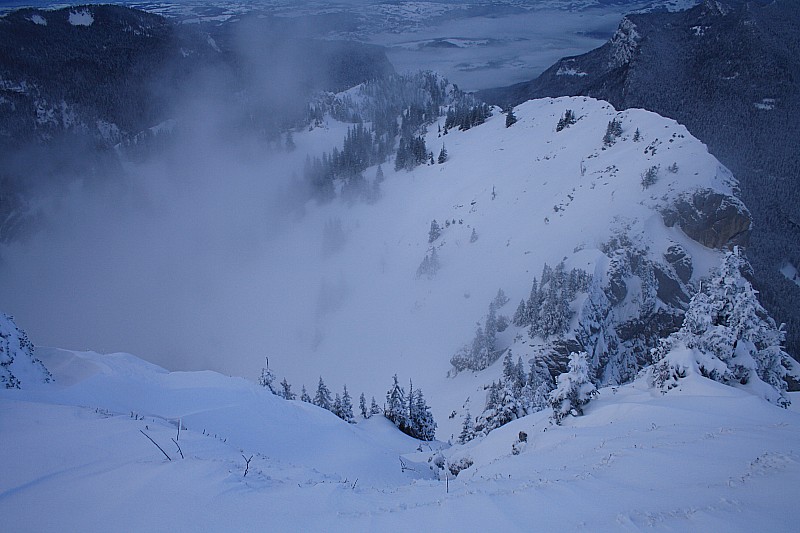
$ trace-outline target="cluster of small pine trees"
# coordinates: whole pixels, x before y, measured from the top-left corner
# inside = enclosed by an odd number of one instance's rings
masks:
[[[469,413],[466,414],[459,439],[462,444],[480,435],[484,435],[497,428],[525,415],[542,410],[548,406],[548,396],[553,387],[553,380],[546,366],[541,363],[531,364],[530,370],[526,373],[521,357],[514,363],[510,350],[503,358],[503,377],[489,386],[484,409],[473,423]]]
[[[504,315],[498,315],[497,311],[508,303],[508,299],[503,291],[499,289],[497,294],[490,304],[483,326],[478,325],[472,342],[458,350],[449,360],[457,372],[468,370],[478,371],[487,368],[498,359],[503,350],[497,350],[496,341],[497,333],[501,333],[507,329],[510,320]]]
[[[577,119],[574,113],[571,109],[567,109],[559,120],[556,127],[556,131],[558,132],[576,123]]]
[[[312,399],[303,384],[301,393],[300,400],[330,411],[343,420],[349,423],[355,423],[352,398],[345,384],[342,394],[337,393],[333,396],[330,390],[325,384],[323,378],[320,377],[315,395]],[[285,377],[276,389],[273,385],[276,376],[269,368],[268,361],[262,370],[258,382],[261,386],[268,389],[274,394],[286,400],[295,400],[297,397]],[[374,397],[368,409],[363,392],[360,396],[359,410],[365,419],[373,415],[382,412]]]
[[[400,170],[402,169],[409,170],[428,161],[432,161],[433,157],[432,153],[428,152],[425,141],[423,136],[419,135],[408,138],[401,137],[395,159],[395,170]]]
[[[455,104],[449,107],[446,116],[444,128],[444,134],[456,127],[460,130],[464,131],[484,123],[491,115],[491,109],[489,105],[484,103],[478,102],[473,99],[463,98]]]
[[[613,145],[616,141],[618,137],[622,136],[622,128],[621,121],[615,118],[608,123],[606,132],[603,138],[604,147],[609,147]]]
[[[305,182],[309,184],[314,197],[323,201],[331,200],[335,195],[335,181],[338,179],[353,188],[365,179],[361,173],[368,167],[385,161],[394,144],[394,136],[390,139],[377,134],[374,128],[368,129],[362,124],[357,124],[348,129],[341,150],[335,146],[330,156],[326,151],[321,157],[307,158],[304,168],[303,175]]]
[[[383,414],[403,432],[419,440],[430,441],[434,440],[437,425],[420,389],[415,389],[410,381],[408,395],[399,384],[396,374],[392,386],[387,393],[385,408],[381,409],[373,396],[368,408],[365,395],[361,392],[358,409],[361,415],[365,420],[376,414]],[[303,384],[300,400],[330,411],[347,423],[355,423],[352,398],[345,384],[342,393],[333,395],[320,376],[316,393],[312,399]],[[259,385],[270,390],[274,394],[287,400],[295,400],[296,396],[287,380],[283,378],[279,388],[274,388],[275,374],[269,369],[268,360],[258,380]]]
[[[403,432],[414,438],[425,441],[430,441],[434,440],[437,425],[420,389],[414,389],[413,384],[409,382],[409,391],[407,395],[404,390],[399,384],[398,377],[394,374],[392,387],[387,391],[384,415]]]
[[[567,273],[563,260],[554,269],[545,263],[539,283],[534,277],[530,294],[527,300],[522,299],[512,319],[513,324],[518,327],[528,327],[528,333],[531,338],[538,336],[543,339],[567,333],[574,313],[570,305],[578,293],[587,291],[592,277],[583,270],[575,268]]]

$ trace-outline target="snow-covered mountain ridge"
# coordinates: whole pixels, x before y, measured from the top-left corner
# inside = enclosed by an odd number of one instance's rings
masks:
[[[747,211],[734,197],[735,179],[681,125],[642,110],[616,112],[609,104],[585,97],[533,100],[514,109],[518,122],[509,128],[499,113],[477,128],[440,135],[435,124],[429,128],[425,143],[435,155],[444,144],[449,157],[446,163],[420,166],[410,172],[385,170],[382,198],[377,203],[348,206],[339,202],[309,209],[300,226],[285,239],[292,252],[312,254],[305,260],[299,255],[297,276],[319,278],[316,295],[291,295],[294,305],[316,306],[314,339],[297,329],[295,338],[272,337],[271,364],[278,375],[286,374],[292,383],[314,384],[311,367],[333,384],[347,383],[350,390],[378,396],[394,371],[422,387],[432,403],[444,439],[458,430],[445,419],[473,390],[491,382],[490,374],[445,380],[453,353],[470,340],[499,288],[511,299],[498,313],[511,317],[520,299],[528,299],[533,278],[539,276],[545,263],[584,270],[601,290],[614,285],[617,297],[607,308],[617,326],[628,324],[617,352],[646,364],[647,348],[656,337],[680,326],[680,315],[696,283],[720,262],[720,252],[705,245],[724,246],[746,235]],[[498,335],[498,350],[509,348],[526,362],[542,354],[556,374],[571,347],[529,338],[523,328],[511,327]],[[340,221],[347,237],[341,249],[324,260],[323,276],[302,270],[319,252],[317,247],[303,251],[296,241],[316,224],[320,231],[331,219]],[[419,266],[435,247],[440,267],[434,276],[415,276]],[[602,141],[610,121],[620,120],[622,132],[608,147]],[[569,330],[579,327],[586,290],[570,304],[575,314]],[[568,108],[576,114],[577,122],[557,132],[555,127]],[[429,231],[432,219],[441,227],[441,236],[429,244]],[[642,176],[655,167],[655,184],[644,188]],[[298,152],[317,132],[297,136]],[[692,224],[710,231],[715,239],[706,239]],[[651,330],[638,327],[639,322],[657,325]],[[688,237],[682,226],[702,243]],[[359,317],[355,330],[350,318]],[[595,346],[581,346],[592,354]]]

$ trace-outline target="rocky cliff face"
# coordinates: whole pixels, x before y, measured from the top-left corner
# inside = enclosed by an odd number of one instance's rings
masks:
[[[671,227],[677,224],[689,237],[705,246],[718,249],[735,246],[747,246],[749,239],[751,222],[748,210],[737,198],[706,189],[701,189],[690,194],[682,196],[676,203],[662,212],[664,221],[667,226]]]

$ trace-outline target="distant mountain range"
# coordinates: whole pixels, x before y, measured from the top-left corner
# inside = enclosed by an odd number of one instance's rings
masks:
[[[672,13],[632,14],[623,20],[614,36],[604,45],[588,53],[562,59],[533,81],[478,93],[487,102],[511,106],[532,98],[565,95],[586,95],[607,100],[619,109],[644,108],[684,123],[732,171],[741,184],[741,197],[753,214],[753,234],[747,253],[752,263],[761,300],[778,321],[788,324],[788,350],[797,358],[800,354],[800,286],[780,272],[794,272],[800,263],[800,188],[798,173],[800,166],[800,37],[800,9],[795,1],[750,2],[723,0],[708,0],[689,10]]]

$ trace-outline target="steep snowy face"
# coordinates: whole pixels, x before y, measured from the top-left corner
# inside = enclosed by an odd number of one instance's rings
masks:
[[[303,226],[289,241],[300,238],[309,225],[322,229],[334,219],[342,226],[343,244],[324,258],[323,274],[316,273],[316,310],[312,339],[303,334],[284,340],[291,356],[274,351],[276,372],[310,384],[321,372],[329,383],[347,383],[350,390],[381,396],[394,372],[426,390],[445,439],[452,431],[445,416],[460,408],[467,395],[482,404],[482,393],[472,393],[496,376],[496,372],[446,379],[455,374],[450,358],[474,337],[476,321],[483,327],[489,305],[500,288],[508,299],[495,307],[496,316],[507,318],[483,364],[475,368],[487,368],[508,349],[525,360],[545,359],[554,375],[564,368],[570,350],[588,350],[593,370],[607,384],[629,380],[646,360],[648,350],[657,338],[677,329],[694,284],[719,262],[718,252],[689,237],[680,227],[687,220],[714,222],[717,211],[685,208],[686,217],[667,216],[696,195],[715,194],[727,199],[737,217],[747,221],[747,211],[732,195],[734,179],[682,125],[642,110],[617,111],[607,103],[584,97],[532,100],[514,109],[518,121],[509,128],[499,111],[484,124],[465,131],[445,131],[434,123],[425,135],[426,148],[435,154],[446,148],[447,161],[394,172],[383,168],[382,198],[372,205],[335,203],[309,210]],[[529,324],[508,324],[519,301],[529,299],[533,280],[548,268],[578,280],[569,290],[559,287],[567,306],[557,326],[537,330]],[[377,171],[373,168],[364,173],[370,181]]]

